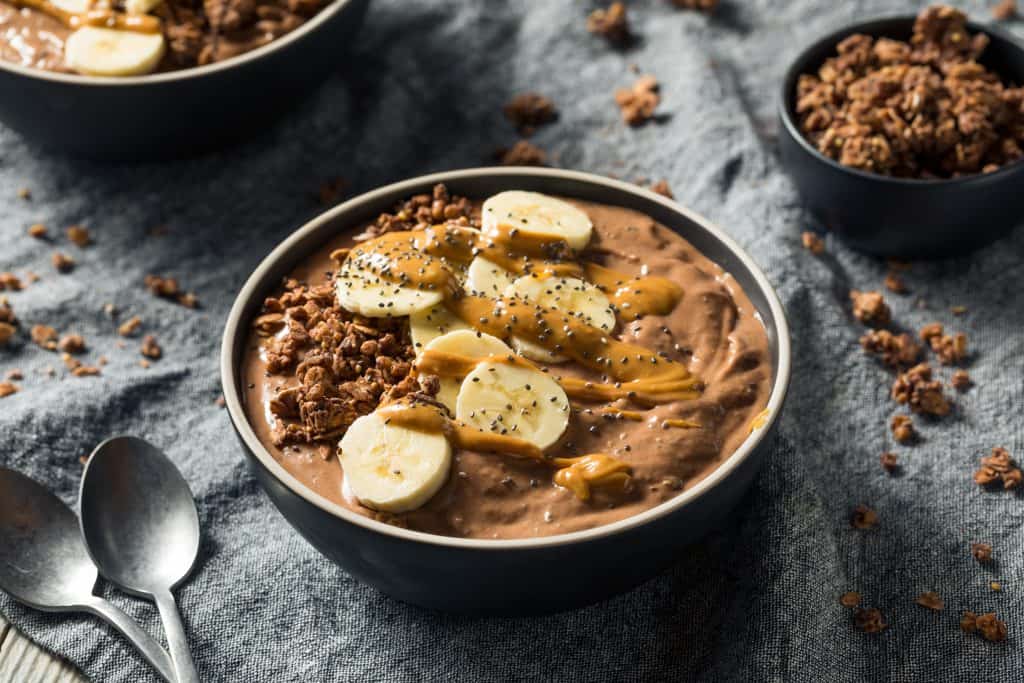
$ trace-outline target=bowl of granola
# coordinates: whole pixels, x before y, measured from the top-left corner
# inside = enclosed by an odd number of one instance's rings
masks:
[[[332,71],[360,27],[370,0],[205,0],[201,3],[163,0],[0,0],[0,121],[40,146],[68,155],[101,160],[140,160],[185,156],[250,135],[296,103]]]
[[[1024,179],[1024,88],[1024,50],[1013,37],[993,27],[970,22],[962,12],[946,6],[932,6],[917,15],[877,19],[845,27],[815,42],[797,57],[784,78],[779,103],[781,157],[807,206],[823,225],[855,247],[877,255],[910,259],[954,254],[985,244],[1010,231],[1024,214],[1024,194],[1018,190]]]
[[[450,611],[499,614],[552,612],[583,605],[634,587],[670,564],[684,544],[708,532],[741,498],[767,454],[766,441],[778,419],[788,384],[791,342],[777,295],[751,260],[724,232],[665,197],[627,183],[571,171],[502,167],[440,173],[391,185],[348,201],[300,228],[265,259],[239,293],[225,328],[221,364],[225,403],[253,473],[285,518],[324,555],[354,576],[403,601]]]

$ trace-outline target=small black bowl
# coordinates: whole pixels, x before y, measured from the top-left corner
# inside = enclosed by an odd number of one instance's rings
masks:
[[[1024,162],[1017,161],[991,173],[946,180],[921,180],[894,178],[870,173],[842,165],[818,152],[799,130],[795,110],[797,81],[801,74],[814,73],[827,58],[836,54],[836,44],[855,33],[906,40],[910,37],[915,16],[898,16],[850,25],[817,41],[799,55],[784,76],[779,105],[781,159],[810,210],[824,225],[853,247],[880,256],[900,258],[929,258],[952,255],[984,245],[1005,234],[1024,219]],[[991,40],[980,62],[1009,82],[1024,83],[1024,50],[1009,33],[969,21],[968,28],[972,33],[985,32]]]
[[[87,76],[49,72],[0,60],[0,121],[42,147],[70,156],[109,161],[140,161],[185,156],[235,141],[256,131],[295,104],[334,69],[363,22],[369,0],[335,0],[299,28],[256,50],[210,65],[171,72],[121,78]]]

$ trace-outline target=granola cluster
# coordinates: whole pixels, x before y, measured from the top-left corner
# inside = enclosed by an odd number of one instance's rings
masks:
[[[437,184],[431,193],[416,195],[398,205],[393,212],[381,214],[373,224],[356,237],[356,241],[365,241],[393,231],[421,230],[431,225],[446,222],[451,222],[471,227],[480,228],[480,219],[469,200],[463,197],[452,196],[444,184]]]
[[[798,82],[796,110],[801,131],[819,151],[847,166],[885,175],[913,178],[947,178],[992,171],[1021,158],[1024,139],[1024,89],[1008,86],[977,61],[990,41],[985,34],[968,34],[964,12],[941,5],[927,8],[919,14],[909,42],[856,34],[838,43],[836,56],[828,59],[815,74],[803,74]]]
[[[913,412],[941,417],[949,414],[951,410],[951,405],[945,396],[942,383],[932,378],[932,368],[926,363],[921,363],[897,375],[891,389],[891,396],[897,403],[908,405]]]
[[[1024,475],[1006,449],[1001,447],[994,447],[989,456],[981,458],[981,466],[974,474],[974,481],[981,486],[987,486],[991,485],[1000,486],[1005,489],[1013,489],[1019,487]]]

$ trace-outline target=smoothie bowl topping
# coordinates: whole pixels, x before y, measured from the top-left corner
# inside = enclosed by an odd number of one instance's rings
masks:
[[[242,368],[248,418],[270,453],[306,486],[353,511],[415,530],[460,537],[505,538],[544,536],[608,524],[658,505],[700,481],[737,448],[765,408],[770,388],[771,365],[767,335],[750,301],[730,276],[672,231],[635,210],[520,191],[504,191],[482,202],[452,197],[439,185],[432,195],[417,196],[365,227],[337,238],[300,266],[256,319]]]

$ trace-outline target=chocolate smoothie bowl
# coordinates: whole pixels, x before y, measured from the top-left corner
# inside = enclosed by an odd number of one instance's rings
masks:
[[[554,611],[601,599],[650,577],[730,509],[752,479],[765,449],[756,447],[773,427],[784,397],[789,371],[788,333],[781,307],[760,272],[725,236],[665,198],[627,184],[578,173],[542,170],[484,169],[440,174],[390,186],[348,202],[298,231],[262,264],[239,295],[225,331],[222,368],[226,404],[258,478],[287,519],[323,553],[356,576],[403,600],[448,610],[501,613]]]

